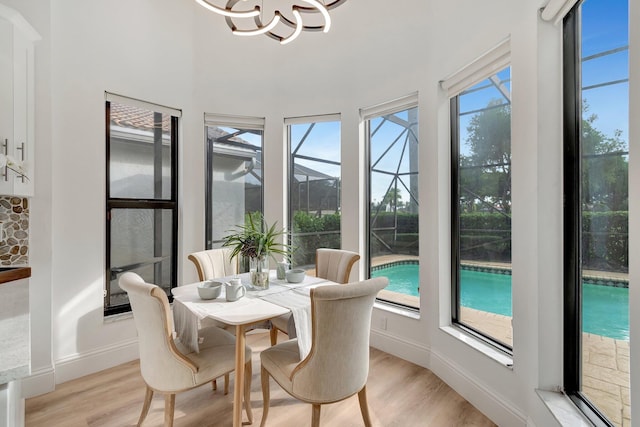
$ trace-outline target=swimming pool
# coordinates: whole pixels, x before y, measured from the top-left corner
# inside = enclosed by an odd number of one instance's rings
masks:
[[[583,331],[616,339],[629,340],[628,288],[623,287],[607,286],[583,282]],[[507,316],[512,316],[511,294],[511,275],[467,270],[461,270],[461,305],[466,307]],[[418,296],[418,264],[396,264],[377,269],[371,272],[371,277],[385,276],[389,278],[390,283],[387,290],[414,296]]]

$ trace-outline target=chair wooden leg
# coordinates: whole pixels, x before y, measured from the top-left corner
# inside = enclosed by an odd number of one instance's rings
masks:
[[[364,423],[366,427],[371,427],[372,425],[369,413],[366,394],[366,385],[358,394],[359,403]]]
[[[214,379],[212,381],[212,390],[216,391],[217,389],[217,381],[218,380]]]
[[[175,394],[165,394],[165,403],[164,426],[167,427],[172,427],[173,423],[175,404]]]
[[[278,329],[274,326],[272,326],[270,330],[270,340],[271,346],[273,346],[277,344]]]
[[[269,374],[267,370],[263,367],[261,367],[261,383],[263,398],[263,411],[261,423],[260,427],[264,427],[266,423],[267,416],[269,411],[270,400],[269,379]]]
[[[312,427],[319,427],[320,423],[320,415],[321,405],[319,404],[313,404],[312,407]]]
[[[253,423],[253,417],[252,412],[250,394],[251,396],[252,369],[252,362],[250,358],[245,365],[245,373],[244,396],[244,403],[245,409],[249,423]]]
[[[146,388],[146,392],[142,410],[137,424],[139,426],[141,426],[149,411],[152,399],[154,392],[151,388],[147,386]]]
[[[229,373],[228,373],[224,375],[224,395],[227,395],[229,392]]]

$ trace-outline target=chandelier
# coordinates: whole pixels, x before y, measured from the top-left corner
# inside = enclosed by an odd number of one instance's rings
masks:
[[[283,45],[291,42],[297,38],[302,31],[320,31],[327,33],[331,26],[331,19],[328,11],[344,3],[347,0],[302,0],[298,1],[278,0],[269,0],[274,4],[269,7],[269,2],[265,7],[264,0],[227,0],[224,6],[214,4],[214,1],[225,2],[221,0],[195,0],[198,4],[211,11],[224,16],[227,23],[233,34],[241,36],[251,36],[264,34],[278,41]]]

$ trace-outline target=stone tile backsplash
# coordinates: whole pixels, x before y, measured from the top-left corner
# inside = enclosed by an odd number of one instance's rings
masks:
[[[29,233],[29,206],[27,198],[23,198],[11,196],[0,196],[0,266],[19,266],[28,265]]]

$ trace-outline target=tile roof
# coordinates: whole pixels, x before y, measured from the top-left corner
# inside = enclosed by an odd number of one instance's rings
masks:
[[[154,128],[154,112],[152,111],[133,106],[112,102],[111,105],[111,122],[119,126],[127,128],[132,128],[152,131]],[[168,133],[170,129],[170,114],[162,114],[162,127],[163,133]]]

